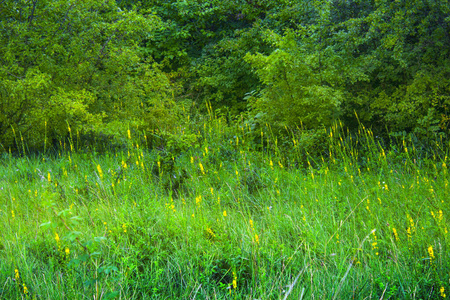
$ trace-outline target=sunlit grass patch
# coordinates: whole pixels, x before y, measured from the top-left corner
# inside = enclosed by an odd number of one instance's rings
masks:
[[[181,140],[174,138],[151,151],[141,145],[144,138],[129,136],[127,150],[97,154],[69,149],[54,156],[17,157],[7,154],[2,156],[0,180],[0,223],[5,224],[0,241],[1,298],[57,298],[63,295],[72,298],[162,298],[283,299],[287,297],[321,298],[379,297],[407,298],[411,295],[441,297],[449,290],[448,225],[448,148],[437,145],[425,156],[415,146],[414,141],[403,138],[388,147],[362,126],[358,135],[349,135],[338,126],[325,133],[327,141],[319,152],[311,153],[300,147],[301,142],[295,134],[282,145],[270,131],[252,132],[248,127],[225,125],[222,120],[213,118],[199,128],[190,128],[196,139]],[[15,270],[19,270],[20,280],[16,278]],[[50,289],[42,282],[53,283]]]

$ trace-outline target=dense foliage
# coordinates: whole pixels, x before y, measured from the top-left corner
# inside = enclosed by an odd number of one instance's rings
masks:
[[[143,55],[139,44],[145,39],[150,37],[161,24],[157,16],[147,12],[121,11],[114,1],[81,1],[72,3],[67,1],[3,1],[0,13],[0,77],[1,101],[0,129],[1,143],[6,147],[11,146],[20,133],[31,146],[43,145],[58,137],[68,135],[70,125],[75,129],[88,131],[113,133],[121,128],[126,130],[131,125],[147,128],[170,124],[170,118],[174,117],[175,111],[169,109],[173,106],[170,82],[151,58]]]
[[[192,0],[148,1],[30,1],[1,1],[0,18],[0,104],[2,111],[0,122],[0,141],[3,150],[16,146],[20,135],[26,136],[30,147],[41,147],[60,137],[69,136],[69,126],[76,130],[116,135],[122,129],[151,130],[157,128],[162,131],[178,126],[177,113],[196,106],[204,111],[206,103],[211,103],[213,109],[232,118],[243,113],[252,126],[269,124],[275,128],[296,127],[315,129],[332,124],[337,119],[342,119],[347,127],[355,128],[357,118],[378,133],[406,131],[422,137],[448,132],[450,123],[449,105],[450,77],[450,4],[443,0],[385,1],[269,1],[265,0],[243,1]]]

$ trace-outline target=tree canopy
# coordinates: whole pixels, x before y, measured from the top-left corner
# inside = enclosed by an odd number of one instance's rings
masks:
[[[173,104],[170,81],[151,58],[143,53],[141,43],[152,36],[162,24],[157,16],[149,12],[121,10],[114,1],[3,1],[0,18],[0,61],[1,99],[0,134],[5,145],[11,144],[14,138],[14,132],[21,132],[32,145],[42,143],[46,135],[50,137],[67,135],[69,126],[82,130],[114,132],[134,124],[146,128],[167,123],[172,116],[169,110]]]
[[[182,104],[209,102],[216,109],[231,116],[243,113],[254,124],[269,123],[275,127],[302,125],[312,129],[330,125],[339,118],[350,127],[354,126],[356,118],[376,130],[408,131],[421,135],[449,132],[450,108],[450,4],[443,0],[386,1],[329,1],[245,0],[227,1],[205,0],[134,1],[130,0],[56,1],[19,0],[0,2],[0,142],[4,149],[11,146],[20,132],[32,147],[50,143],[53,137],[67,135],[70,127],[79,130],[116,134],[131,127],[142,130],[170,128],[177,124],[177,115]]]

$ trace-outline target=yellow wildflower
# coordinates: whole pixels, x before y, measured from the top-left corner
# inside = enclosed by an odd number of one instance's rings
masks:
[[[97,168],[97,170],[101,179],[103,178],[103,173],[100,165],[98,163]]]
[[[214,232],[211,228],[208,227],[207,230],[208,233],[210,238],[215,238],[216,236]]]
[[[259,237],[255,232],[254,236],[256,243],[259,244]]]
[[[434,250],[433,252],[433,247],[430,245],[428,248],[428,252],[431,260],[435,259]]]
[[[378,248],[377,237],[375,231],[373,231],[373,237],[374,239],[372,243],[372,249],[376,251],[376,255],[380,254],[378,252]]]
[[[395,240],[398,241],[399,239],[397,231],[394,227],[393,230],[392,228],[395,238]]]

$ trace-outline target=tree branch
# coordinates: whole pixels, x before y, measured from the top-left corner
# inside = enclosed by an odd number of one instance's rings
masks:
[[[29,17],[28,18],[28,23],[31,24],[32,20],[33,22],[34,14],[36,6],[38,0],[34,0],[33,3],[33,5],[31,13]]]

